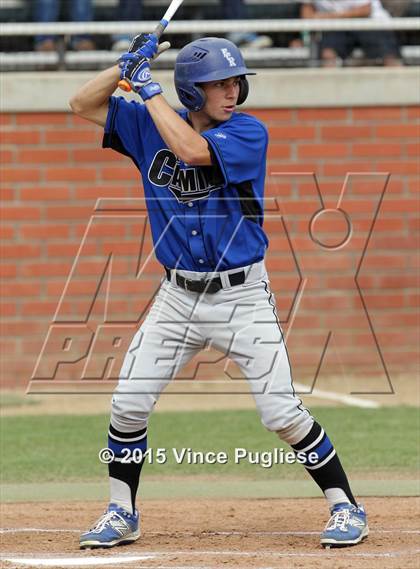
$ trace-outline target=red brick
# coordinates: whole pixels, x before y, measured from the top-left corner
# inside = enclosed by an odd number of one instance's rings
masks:
[[[8,284],[1,284],[1,292],[3,296],[8,297],[35,297],[40,295],[41,288],[39,283],[19,282],[16,282]]]
[[[1,263],[0,266],[0,274],[1,278],[12,278],[16,277],[17,271],[16,265],[15,263],[11,264],[5,263]]]
[[[0,315],[2,318],[14,316],[16,315],[16,308],[15,304],[6,302],[2,303],[0,303]],[[4,364],[4,359],[3,361],[3,366]]]
[[[0,173],[0,178],[2,183],[7,182],[39,182],[40,178],[40,169],[12,168],[3,168]]]
[[[35,302],[22,302],[20,306],[21,306],[21,314],[27,316],[38,316],[42,315],[49,316],[53,316],[57,308],[57,303],[48,301],[39,300]]]
[[[390,120],[394,119],[399,120],[402,118],[402,107],[379,107],[352,108],[352,116],[353,120],[361,120],[365,121],[378,120]]]
[[[338,143],[334,144],[324,144],[302,145],[298,145],[298,159],[307,159],[318,158],[322,159],[333,158],[340,158],[347,157],[349,153],[347,144],[341,144]]]
[[[376,127],[375,131],[376,137],[393,138],[399,138],[403,139],[410,138],[415,138],[417,139],[420,135],[420,125],[408,124],[404,124],[400,123],[393,125],[380,125]]]
[[[420,107],[418,106],[414,106],[412,107],[408,107],[406,108],[407,116],[409,119],[413,119],[417,118],[420,119]]]
[[[108,198],[132,197],[132,191],[128,188],[120,184],[110,185],[99,185],[95,183],[94,185],[86,186],[77,186],[74,191],[74,197],[78,200],[96,200],[100,198]]]
[[[384,213],[389,212],[393,213],[402,212],[410,212],[414,213],[418,211],[419,205],[419,201],[416,199],[407,198],[403,200],[396,200],[386,199],[381,206],[381,212]]]
[[[326,140],[347,140],[351,143],[354,139],[371,138],[373,130],[371,126],[369,126],[339,125],[341,126],[326,126],[321,128],[321,139]]]
[[[420,231],[420,220],[419,218],[415,218],[413,219],[409,219],[408,222],[408,228],[410,232],[412,232],[416,231],[416,232]]]
[[[15,233],[15,229],[14,227],[9,225],[7,226],[3,224],[1,225],[0,226],[0,238],[3,239],[10,239],[14,238]]]
[[[283,161],[278,164],[272,164],[270,169],[268,172],[269,176],[278,177],[280,181],[282,177],[286,177],[290,178],[297,177],[301,176],[312,177],[316,170],[319,170],[318,166],[316,162],[312,162],[304,163],[302,161],[294,162],[285,162]]]
[[[340,161],[339,163],[331,163],[327,162],[321,169],[322,174],[326,176],[339,176],[344,178],[348,173],[353,175],[360,172],[371,174],[377,174],[381,170],[370,162],[344,162]]]
[[[405,148],[407,156],[413,156],[419,158],[420,154],[420,142],[415,142],[417,143],[407,144],[406,143]]]
[[[3,244],[1,247],[1,256],[6,259],[13,258],[18,258],[39,257],[42,249],[37,245],[27,244],[17,244],[9,245]]]
[[[38,201],[42,202],[50,200],[69,200],[70,195],[68,187],[41,187],[21,188],[20,193],[21,199],[24,201]]]
[[[410,307],[414,307],[418,308],[420,305],[420,295],[415,293],[407,294],[407,292],[404,296],[405,302],[406,300],[406,305]]]
[[[100,170],[100,176],[102,180],[119,180],[123,181],[130,180],[140,180],[140,172],[132,165],[127,165],[127,167],[105,167]]]
[[[319,122],[330,121],[346,121],[349,116],[349,109],[335,108],[326,109],[318,108],[308,109],[297,109],[297,117],[298,121],[305,121],[307,120]]]
[[[376,285],[382,288],[398,289],[401,293],[403,288],[416,288],[418,284],[418,279],[416,275],[411,275],[401,274],[399,275],[385,275],[379,276],[375,279]]]
[[[129,232],[128,229],[124,223],[115,223],[115,219],[110,219],[105,223],[98,224],[94,222],[90,225],[89,230],[89,237],[95,238],[108,237],[106,238],[114,237],[114,238],[127,236]],[[73,226],[73,230],[75,235],[79,239],[85,235],[87,228],[87,224],[83,224],[81,225]]]
[[[271,141],[272,142],[276,141],[276,139],[282,140],[303,139],[314,139],[316,134],[316,130],[314,126],[287,125],[289,126],[281,126],[269,127],[269,133]]]
[[[384,156],[397,156],[401,155],[402,149],[402,145],[398,144],[386,144],[384,143],[380,144],[371,142],[373,143],[355,144],[352,147],[352,154],[355,156],[366,156],[378,158]]]
[[[72,154],[72,158],[75,163],[82,163],[86,162],[90,163],[101,162],[126,162],[128,166],[132,164],[131,160],[114,151],[109,149],[96,148],[94,149],[74,149],[71,154]]]
[[[52,220],[63,219],[86,219],[86,223],[89,220],[92,212],[92,208],[88,206],[51,206],[47,208],[47,218]]]
[[[18,191],[13,188],[5,187],[0,187],[0,199],[3,201],[9,201],[13,200],[17,198],[17,192]],[[1,214],[0,212],[0,216],[1,218]]]
[[[374,295],[365,293],[363,296],[365,301],[368,308],[401,308],[405,305],[404,296],[400,294],[381,294],[375,293]]]
[[[40,209],[35,207],[9,206],[2,208],[0,215],[3,220],[14,220],[19,221],[40,219]]]
[[[69,152],[66,150],[37,149],[36,149],[31,150],[21,150],[19,153],[19,162],[21,163],[56,164],[62,162],[66,163],[69,159]]]
[[[15,116],[10,114],[0,113],[0,125],[4,125],[4,126],[13,124]]]
[[[384,171],[388,171],[392,174],[400,174],[406,176],[413,174],[420,174],[420,161],[414,160],[411,161],[407,160],[401,160],[397,161],[376,162],[376,169]]]
[[[79,250],[79,243],[66,244],[62,244],[52,243],[47,245],[47,253],[48,257],[71,257],[73,260]],[[82,251],[83,255],[93,255],[97,254],[99,247],[94,243],[84,243]]]
[[[90,130],[73,130],[68,129],[62,130],[45,131],[45,140],[46,144],[86,144],[95,143],[100,144],[101,140],[97,132]]]
[[[0,133],[0,143],[5,144],[14,144],[18,145],[29,144],[27,145],[39,144],[41,139],[40,132],[38,131],[17,131],[13,130],[8,132],[4,131]]]
[[[291,159],[291,146],[287,144],[270,144],[268,148],[268,159]]]
[[[256,109],[248,110],[246,111],[255,116],[260,120],[265,123],[277,122],[292,122],[293,118],[293,111],[289,109],[276,109]]]
[[[22,113],[16,114],[16,123],[18,126],[23,125],[38,125],[42,128],[47,125],[57,125],[55,124],[64,125],[67,123],[67,113],[59,113],[55,112],[47,113],[35,112],[37,113]]]
[[[398,269],[405,268],[405,259],[403,256],[392,254],[384,254],[372,253],[369,249],[363,260],[363,271],[370,270],[374,268],[379,268],[386,267],[387,269],[400,268]]]
[[[11,150],[1,150],[0,153],[0,165],[3,164],[10,163],[14,161],[14,152]]]
[[[94,182],[96,178],[96,169],[92,168],[82,168],[75,166],[74,167],[62,168],[55,168],[51,167],[47,169],[45,175],[47,181],[69,181],[67,182],[82,181],[84,182],[89,181]]]
[[[69,274],[71,267],[71,261],[67,264],[64,263],[42,262],[41,261],[37,263],[26,263],[20,268],[19,272],[22,277],[43,277],[66,276]]]
[[[416,179],[412,179],[408,180],[408,191],[411,193],[418,193],[420,189],[420,179],[418,178],[414,178]]]
[[[28,336],[34,335],[41,334],[45,335],[49,327],[36,322],[25,321],[9,322],[11,321],[2,323],[2,332],[6,335],[12,337],[17,337],[19,338],[27,334]]]
[[[70,229],[67,225],[53,225],[44,224],[40,225],[24,225],[20,230],[20,235],[25,239],[51,239],[68,238]]]

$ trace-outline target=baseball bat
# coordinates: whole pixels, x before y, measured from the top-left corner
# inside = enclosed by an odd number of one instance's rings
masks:
[[[153,33],[157,38],[159,40],[169,23],[184,0],[172,0],[172,1],[160,22],[156,27]],[[121,79],[118,84],[119,87],[126,92],[131,92],[131,87],[125,79]]]

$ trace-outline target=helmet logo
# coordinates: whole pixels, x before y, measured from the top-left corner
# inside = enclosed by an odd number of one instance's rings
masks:
[[[229,50],[226,48],[222,48],[221,51],[226,60],[229,62],[229,66],[232,67],[237,67],[236,62],[234,58],[231,54]]]

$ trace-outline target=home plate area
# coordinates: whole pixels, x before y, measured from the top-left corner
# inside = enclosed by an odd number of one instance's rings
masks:
[[[5,569],[84,567],[120,567],[149,569],[214,569],[234,567],[245,569],[299,568],[370,569],[418,569],[420,562],[419,498],[395,498],[368,498],[363,501],[369,516],[370,535],[364,543],[350,548],[323,550],[319,544],[319,534],[328,517],[323,499],[237,499],[233,500],[209,499],[146,500],[142,505],[142,537],[136,543],[107,550],[98,549],[81,551],[78,547],[78,534],[93,523],[103,510],[104,504],[89,502],[2,504],[2,565]]]

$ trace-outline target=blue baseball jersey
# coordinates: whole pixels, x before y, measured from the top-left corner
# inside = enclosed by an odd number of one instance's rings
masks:
[[[242,113],[234,113],[229,120],[201,133],[208,142],[213,162],[212,166],[191,166],[178,159],[161,137],[145,105],[119,97],[111,97],[102,147],[113,149],[131,158],[141,173],[156,256],[160,263],[167,267],[201,272],[222,271],[252,264],[263,259],[269,243],[263,229],[263,201],[268,135],[265,125],[252,116]],[[188,110],[179,110],[180,117],[188,122]]]

